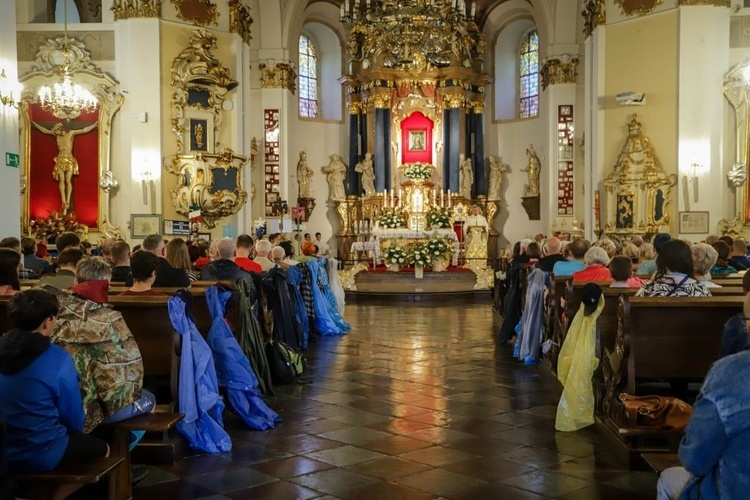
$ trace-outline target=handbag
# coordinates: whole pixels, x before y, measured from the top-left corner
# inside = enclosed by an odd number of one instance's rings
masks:
[[[623,404],[628,418],[638,426],[660,429],[675,429],[680,430],[684,429],[693,413],[693,407],[678,398],[672,397],[664,397],[656,395],[638,396],[621,393],[618,398]]]

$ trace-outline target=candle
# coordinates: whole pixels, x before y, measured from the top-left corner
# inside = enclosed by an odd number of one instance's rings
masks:
[[[394,208],[394,199],[395,197],[394,190],[395,189],[391,188],[390,197],[390,207],[393,208]]]
[[[449,188],[447,193],[448,201],[448,205],[447,205],[450,209],[451,205],[451,192]]]
[[[472,1],[471,12],[471,17],[475,17],[476,13],[476,1],[474,1],[473,3]]]
[[[402,189],[399,189],[399,197],[398,202],[399,206],[403,206]]]
[[[340,9],[340,16],[344,18],[345,10],[344,4],[341,4]]]
[[[440,206],[443,207],[445,206],[444,197],[445,192],[441,188],[441,193]]]

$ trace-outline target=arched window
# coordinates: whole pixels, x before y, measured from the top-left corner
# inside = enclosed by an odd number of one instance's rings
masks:
[[[309,118],[318,118],[318,59],[315,48],[310,38],[304,35],[300,35],[299,42],[299,116]]]
[[[537,116],[539,111],[539,47],[538,34],[536,30],[532,30],[527,33],[521,41],[519,63],[519,117],[523,118]]]

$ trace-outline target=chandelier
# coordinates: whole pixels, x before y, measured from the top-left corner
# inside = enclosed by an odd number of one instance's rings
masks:
[[[92,111],[98,107],[98,101],[91,92],[79,84],[74,83],[71,69],[72,55],[67,32],[67,2],[63,2],[64,6],[64,38],[59,50],[62,59],[61,63],[55,70],[59,78],[54,84],[42,86],[38,92],[37,101],[42,108],[50,112],[58,118],[68,120],[76,118],[83,112]]]
[[[351,59],[360,63],[363,69],[373,66],[407,69],[411,71],[422,71],[430,67],[462,66],[471,67],[474,61],[484,53],[486,46],[484,36],[475,23],[476,3],[472,1],[467,5],[466,0],[344,0],[340,8],[341,21],[348,33],[347,48]]]
[[[9,80],[4,69],[0,69],[0,103],[6,106],[18,107],[18,105],[23,88],[21,84],[13,80]]]

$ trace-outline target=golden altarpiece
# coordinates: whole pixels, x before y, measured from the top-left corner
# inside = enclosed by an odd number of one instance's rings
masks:
[[[638,234],[651,234],[670,231],[670,220],[667,209],[672,197],[672,189],[677,182],[674,174],[668,175],[664,172],[649,138],[643,134],[642,125],[634,113],[628,125],[628,136],[619,155],[614,169],[604,181],[606,195],[606,220],[604,231],[607,235],[625,238]]]
[[[370,239],[374,231],[393,228],[383,227],[383,217],[396,211],[401,214],[405,231],[423,231],[428,229],[427,212],[441,208],[448,211],[452,222],[463,220],[474,203],[488,220],[489,242],[482,257],[495,258],[498,235],[493,226],[500,200],[488,201],[482,124],[485,101],[485,86],[490,80],[482,69],[486,42],[474,19],[474,9],[462,1],[442,0],[385,0],[371,2],[346,2],[341,7],[341,20],[347,30],[348,74],[341,78],[348,95],[350,137],[345,199],[333,201],[341,223],[337,236],[340,255],[348,260],[352,243]],[[456,229],[457,239],[462,239],[461,229]]]

